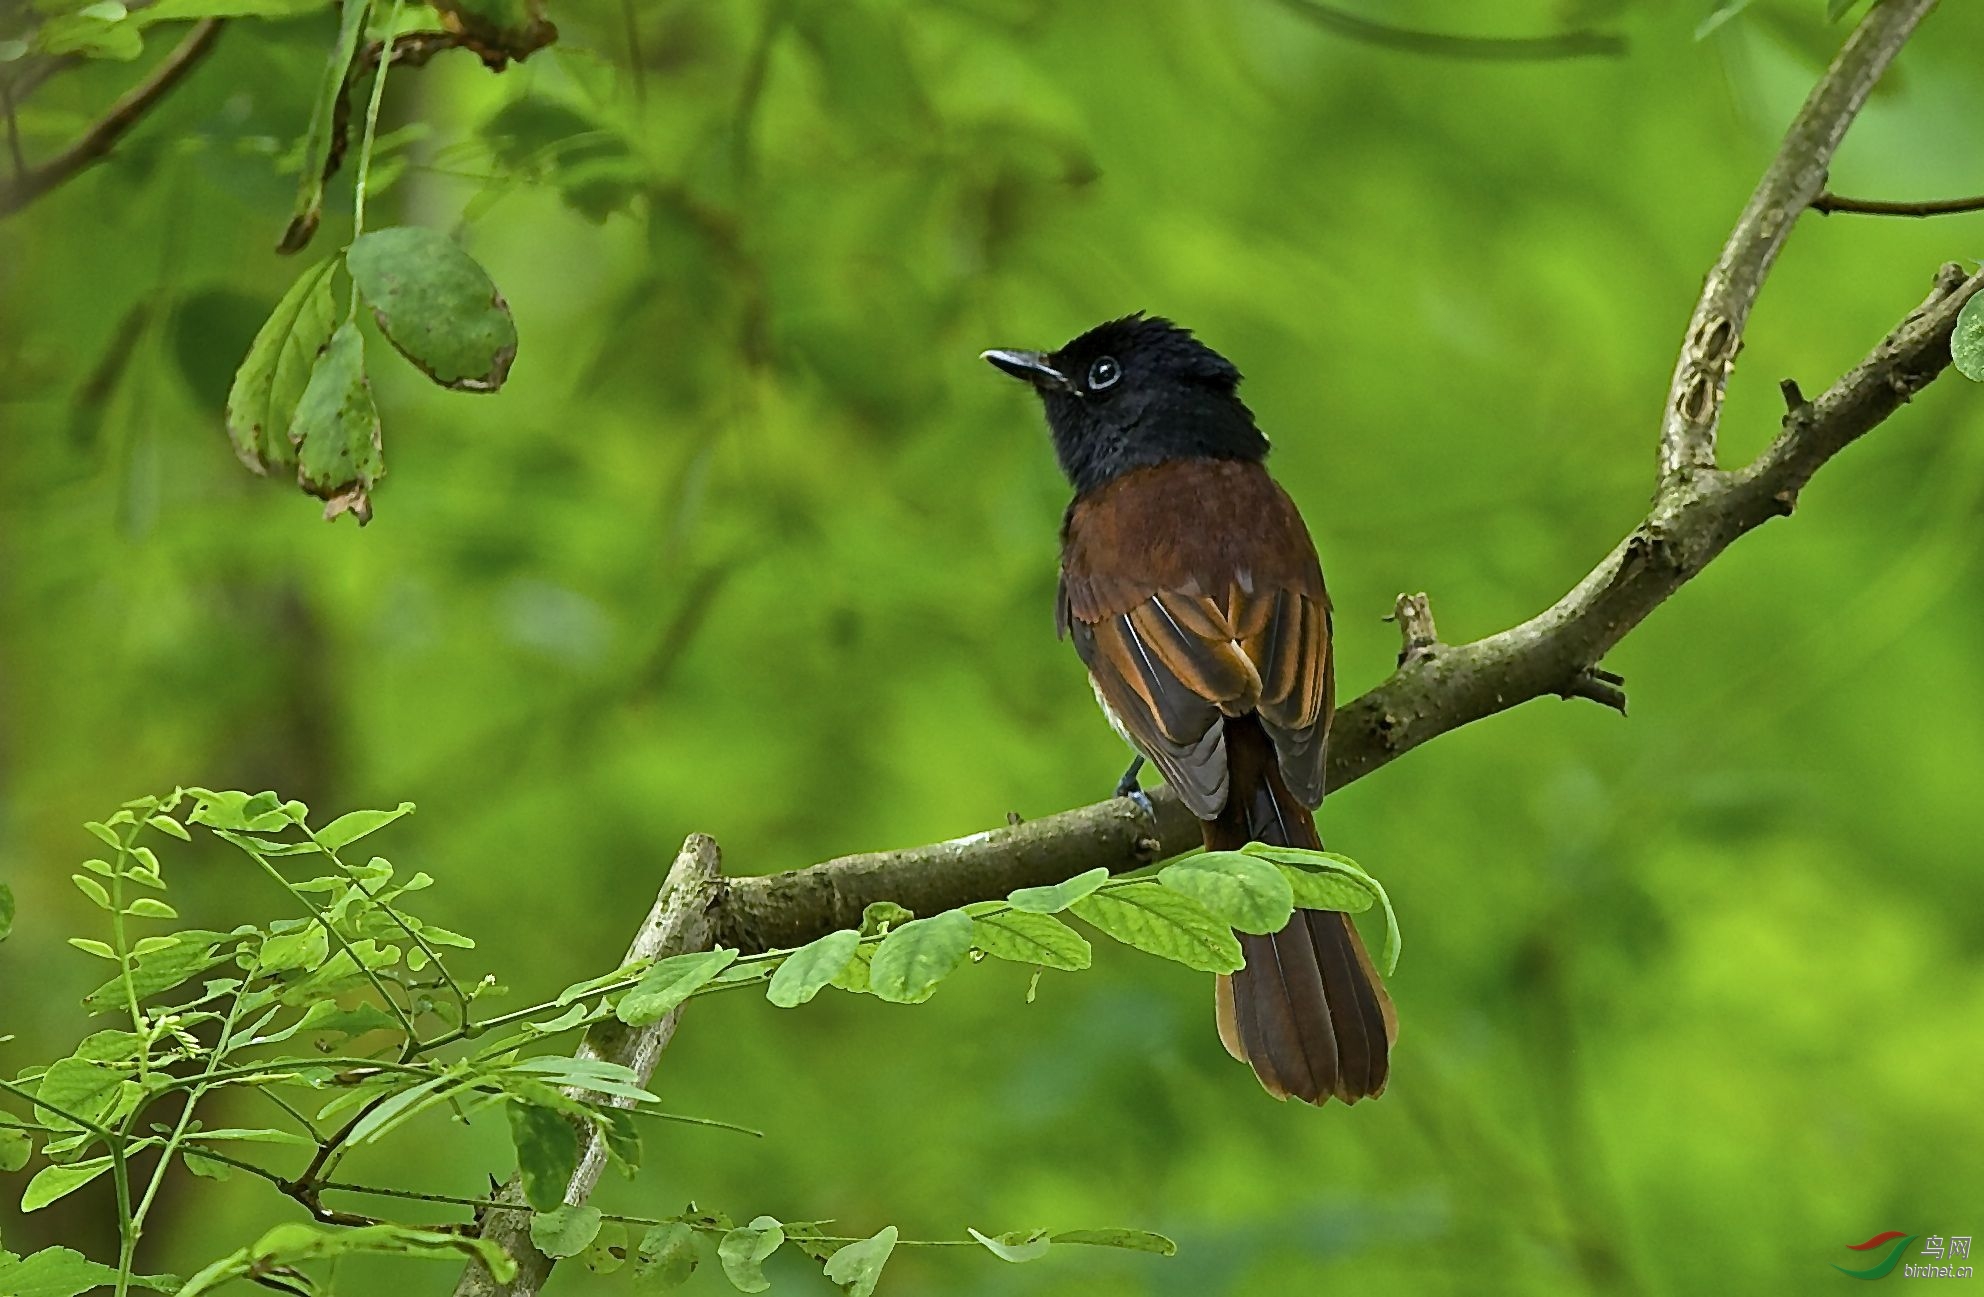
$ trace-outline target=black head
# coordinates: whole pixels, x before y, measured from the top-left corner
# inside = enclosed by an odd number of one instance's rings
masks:
[[[1171,321],[1139,314],[1096,326],[1052,353],[1006,350],[985,351],[982,357],[1003,371],[1031,382],[1043,401],[1058,460],[1078,494],[1089,492],[1129,470],[1180,458],[1264,459],[1269,445],[1235,391],[1242,375],[1231,363]]]

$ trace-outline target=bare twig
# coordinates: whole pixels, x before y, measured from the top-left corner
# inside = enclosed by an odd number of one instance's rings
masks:
[[[1409,53],[1476,61],[1513,62],[1547,61],[1588,57],[1623,57],[1628,50],[1624,37],[1580,28],[1542,37],[1475,37],[1403,27],[1360,16],[1314,0],[1283,0],[1284,6],[1319,27],[1360,42]]]
[[[1756,188],[1709,273],[1688,327],[1663,411],[1659,444],[1659,481],[1664,489],[1688,475],[1714,467],[1717,426],[1725,387],[1752,306],[1797,218],[1821,192],[1832,155],[1875,83],[1936,0],[1886,0],[1871,7],[1797,113],[1778,152]]]
[[[661,957],[709,947],[712,943],[711,914],[720,897],[720,852],[714,839],[695,833],[684,842],[652,908],[627,951],[626,960]],[[469,1264],[458,1284],[455,1297],[531,1297],[540,1290],[554,1263],[530,1244],[528,1211],[488,1211],[482,1224],[481,1237],[497,1242],[518,1262],[518,1276],[507,1284],[498,1281],[478,1262]],[[577,1056],[626,1065],[645,1083],[680,1019],[680,1007],[652,1025],[634,1028],[611,1019],[594,1024],[586,1033]],[[581,1159],[565,1193],[567,1203],[584,1204],[595,1187],[606,1164],[605,1144],[594,1129],[581,1130]],[[514,1177],[496,1197],[503,1205],[514,1206],[524,1204],[520,1182]],[[607,1102],[624,1107],[632,1106],[632,1101],[615,1098]]]
[[[225,22],[218,17],[200,20],[142,82],[114,103],[81,137],[53,157],[31,167],[0,188],[0,217],[14,213],[62,184],[107,155],[117,142],[172,90],[211,51]]]
[[[1855,199],[1827,192],[1819,194],[1810,204],[1811,209],[1825,215],[1844,213],[1912,217],[1917,218],[1984,211],[1984,195],[1954,199],[1911,202]]]

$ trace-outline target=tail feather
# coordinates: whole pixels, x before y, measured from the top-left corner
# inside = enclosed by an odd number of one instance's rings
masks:
[[[1397,1033],[1392,1004],[1348,915],[1331,911],[1296,911],[1287,926],[1273,935],[1241,935],[1246,967],[1218,981],[1216,1011],[1222,1040],[1231,1054],[1250,1063],[1263,1086],[1275,1096],[1319,1104],[1333,1096],[1347,1103],[1382,1093],[1389,1076],[1389,1052]],[[1252,716],[1228,719],[1226,734],[1230,778],[1228,803],[1219,818],[1204,823],[1207,848],[1233,850],[1249,841],[1310,848],[1322,847],[1311,814],[1285,787],[1269,737]]]

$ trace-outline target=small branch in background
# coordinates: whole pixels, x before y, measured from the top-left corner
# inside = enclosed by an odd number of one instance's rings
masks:
[[[713,944],[712,915],[723,892],[718,844],[707,835],[691,834],[683,844],[648,915],[628,949],[625,960],[654,959],[709,948]],[[485,1212],[480,1237],[495,1242],[518,1262],[518,1274],[510,1283],[499,1282],[478,1262],[468,1265],[458,1283],[455,1297],[534,1297],[549,1276],[555,1262],[532,1246],[529,1231],[531,1218],[519,1178],[513,1177],[495,1197],[507,1210]],[[590,1026],[577,1052],[578,1058],[607,1061],[630,1067],[645,1086],[682,1013],[679,1007],[654,1024],[632,1028],[610,1018]],[[606,1147],[596,1128],[580,1130],[580,1160],[564,1195],[567,1204],[585,1204],[607,1164]],[[633,1101],[614,1097],[614,1106],[631,1107]]]
[[[1984,211],[1984,195],[1956,199],[1913,202],[1866,200],[1841,196],[1827,191],[1819,194],[1810,204],[1811,209],[1825,215],[1840,213],[1894,216],[1920,218],[1940,215],[1970,213]]]
[[[117,142],[153,108],[213,49],[225,20],[208,17],[195,24],[186,36],[153,70],[147,78],[114,103],[109,110],[78,139],[57,155],[20,173],[0,189],[0,218],[18,211],[108,155]],[[10,102],[9,129],[13,128]]]
[[[1627,54],[1627,43],[1622,36],[1579,28],[1547,36],[1525,37],[1474,37],[1402,27],[1353,14],[1315,0],[1282,0],[1284,6],[1322,29],[1364,43],[1403,52],[1458,59],[1493,62],[1537,62],[1592,57],[1619,58]]]
[[[20,142],[18,121],[12,88],[6,81],[0,81],[0,110],[4,111],[6,118],[7,139],[13,170],[14,180],[17,184],[25,177],[29,169]]]
[[[1715,465],[1717,428],[1725,388],[1751,308],[1798,216],[1820,194],[1834,152],[1873,87],[1918,24],[1935,5],[1935,0],[1885,0],[1871,7],[1803,104],[1710,271],[1688,326],[1663,410],[1658,453],[1658,480],[1663,490]]]
[[[1424,591],[1414,594],[1400,594],[1395,601],[1394,611],[1382,620],[1394,622],[1399,626],[1402,642],[1396,665],[1401,667],[1432,656],[1441,647],[1428,596]]]

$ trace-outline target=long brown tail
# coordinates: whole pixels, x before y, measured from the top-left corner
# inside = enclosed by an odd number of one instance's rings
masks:
[[[1297,910],[1286,927],[1271,936],[1238,934],[1247,963],[1239,972],[1217,978],[1216,1005],[1220,1037],[1231,1055],[1250,1064],[1263,1086],[1278,1098],[1321,1104],[1333,1096],[1347,1103],[1382,1093],[1389,1077],[1389,1054],[1397,1033],[1394,1008],[1349,917],[1341,912]],[[1221,816],[1202,825],[1209,850],[1235,850],[1249,841],[1320,849],[1322,844],[1310,812],[1285,786],[1269,737],[1254,716],[1226,720],[1229,796]]]

